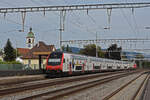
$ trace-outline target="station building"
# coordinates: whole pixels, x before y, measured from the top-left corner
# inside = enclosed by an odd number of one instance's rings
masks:
[[[56,49],[54,45],[48,45],[42,41],[39,41],[39,42],[35,44],[34,41],[35,43],[35,37],[33,31],[32,33],[32,28],[30,28],[30,32],[27,34],[26,41],[27,48],[17,48],[18,53],[22,56],[19,57],[22,59],[24,65],[29,66],[33,69],[39,69],[39,55],[37,54],[45,55],[46,53],[46,55],[51,53],[52,52],[56,50]],[[47,56],[41,56],[41,67],[44,68],[45,68],[46,60]]]

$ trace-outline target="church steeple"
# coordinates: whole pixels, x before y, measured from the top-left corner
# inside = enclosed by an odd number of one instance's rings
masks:
[[[30,27],[30,32],[32,32],[32,27]]]
[[[28,34],[27,33],[26,42],[27,46],[29,49],[33,48],[34,44],[34,41],[35,37],[33,31],[32,33],[32,28],[30,28],[30,30]]]

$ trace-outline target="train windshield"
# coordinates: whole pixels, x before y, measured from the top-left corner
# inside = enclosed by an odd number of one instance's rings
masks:
[[[55,65],[60,65],[61,64],[62,54],[64,53],[60,52],[54,52],[52,53],[51,53],[48,59],[48,65],[57,66]]]

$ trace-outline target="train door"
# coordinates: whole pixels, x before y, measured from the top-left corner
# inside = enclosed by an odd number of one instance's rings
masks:
[[[91,64],[90,58],[88,58],[86,66],[88,68],[85,70],[89,71],[90,69],[90,62]]]
[[[64,55],[63,64],[63,72],[68,72],[69,70],[69,62],[70,60],[68,56]]]

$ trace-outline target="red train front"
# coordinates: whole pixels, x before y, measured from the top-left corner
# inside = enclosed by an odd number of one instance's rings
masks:
[[[48,56],[47,61],[46,68],[46,72],[47,74],[58,73],[62,72],[63,64],[63,60],[64,56],[62,52],[53,52]]]

